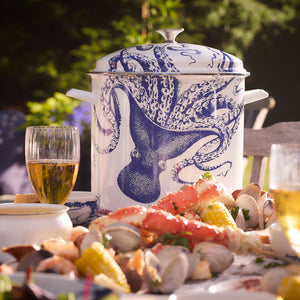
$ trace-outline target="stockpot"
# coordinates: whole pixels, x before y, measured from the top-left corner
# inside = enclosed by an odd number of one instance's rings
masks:
[[[231,191],[242,187],[243,167],[244,104],[268,97],[268,93],[263,90],[245,91],[245,78],[250,75],[244,68],[242,61],[231,54],[209,47],[194,44],[176,43],[175,36],[184,29],[157,30],[166,38],[163,43],[141,45],[120,50],[103,57],[97,61],[95,69],[89,73],[92,81],[92,92],[71,89],[67,92],[68,96],[88,101],[92,104],[91,121],[91,177],[92,191],[100,194],[102,209],[112,210],[130,205],[148,205],[154,203],[169,192],[174,192],[184,185],[194,183],[201,175],[208,172],[220,179]]]

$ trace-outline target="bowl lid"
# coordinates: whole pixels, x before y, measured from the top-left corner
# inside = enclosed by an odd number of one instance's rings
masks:
[[[165,38],[165,42],[154,44],[146,44],[122,49],[105,56],[98,60],[95,69],[90,73],[135,73],[144,74],[146,73],[155,74],[223,74],[248,76],[250,74],[244,69],[242,60],[232,55],[220,50],[209,47],[193,44],[178,43],[174,40],[178,34],[184,30],[182,29],[168,29],[156,30]]]

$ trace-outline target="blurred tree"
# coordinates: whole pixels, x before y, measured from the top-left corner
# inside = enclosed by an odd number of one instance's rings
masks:
[[[185,26],[189,34],[189,39],[195,43],[197,38],[199,43],[201,43],[221,49],[242,58],[245,51],[251,46],[254,39],[258,34],[265,38],[270,38],[289,26],[289,21],[293,20],[296,16],[296,8],[299,3],[299,0],[217,0],[213,1],[207,0],[185,0],[185,10],[186,22]]]
[[[24,111],[26,102],[43,101],[53,96],[54,92],[64,93],[70,86],[89,90],[90,78],[85,73],[92,69],[97,59],[106,54],[124,47],[151,42],[163,41],[161,37],[154,33],[154,29],[183,27],[187,30],[176,39],[180,42],[186,42],[206,45],[227,51],[242,58],[245,52],[250,50],[254,40],[270,42],[283,31],[293,34],[295,30],[295,20],[299,20],[299,0],[137,0],[75,0],[71,1],[57,0],[16,0],[0,2],[0,68],[1,98],[0,109],[16,106],[20,106]],[[32,113],[32,105],[27,108]]]

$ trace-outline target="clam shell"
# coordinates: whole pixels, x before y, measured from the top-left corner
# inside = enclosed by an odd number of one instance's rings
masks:
[[[215,243],[206,242],[198,244],[194,247],[193,252],[194,253],[195,253],[199,256],[201,261],[203,260],[208,261],[210,265],[210,269],[212,273],[220,273],[222,272],[230,266],[233,262],[234,258],[232,252],[225,247]]]
[[[105,233],[109,234],[111,237],[110,245],[114,250],[122,252],[128,252],[139,246],[141,239],[141,235],[138,229],[128,224],[122,223],[115,223],[110,225],[103,228],[102,232]]]
[[[243,213],[241,209],[240,208],[236,217],[235,222],[238,228],[242,228],[240,229],[244,230],[246,229],[246,223]]]
[[[275,210],[274,207],[274,203],[272,199],[268,199],[264,202],[263,209],[263,213],[265,217],[269,217],[273,214]]]
[[[261,191],[261,186],[260,188],[259,184],[253,183],[249,183],[245,188],[241,190],[238,196],[245,194],[251,196],[257,201],[260,197]]]
[[[172,251],[177,253],[179,249],[182,252],[187,256],[188,262],[188,271],[186,277],[186,279],[189,279],[192,275],[197,267],[198,264],[200,260],[198,255],[195,253],[190,253],[187,248],[182,246],[176,245],[175,245],[170,248],[172,249],[164,250],[161,254],[159,251],[158,257],[160,257],[166,253],[172,255]]]
[[[162,269],[161,278],[161,283],[158,288],[161,293],[166,294],[174,292],[177,289],[183,284],[187,277],[189,264],[188,263],[188,259],[187,254],[184,250],[179,247],[170,246],[163,249],[156,255],[160,263]]]
[[[272,224],[278,222],[278,221],[275,211],[268,219],[265,225],[266,228],[270,227]]]
[[[274,204],[272,199],[268,198],[268,193],[264,193],[257,202],[257,205],[259,213],[259,229],[262,230],[266,228],[266,219],[270,217],[274,212]]]
[[[150,292],[158,293],[159,292],[159,288],[158,287],[161,283],[162,279],[161,278],[162,269],[159,261],[155,254],[150,250],[145,250],[144,254],[145,266],[145,270],[146,280],[148,284]]]
[[[188,271],[186,277],[186,279],[190,279],[196,270],[200,260],[199,259],[198,255],[197,255],[194,253],[188,253],[187,257],[188,259]]]
[[[252,228],[257,226],[259,221],[259,214],[256,201],[253,197],[247,194],[240,194],[236,200],[236,207],[237,205],[240,209],[241,210],[248,210],[249,212],[249,220],[245,220],[246,229],[247,228]]]
[[[187,278],[189,265],[188,260],[188,252],[180,247],[173,246],[169,246],[164,248],[155,255],[149,250],[145,250],[145,257],[146,275],[148,279],[149,283],[149,290],[156,293],[159,292],[164,294],[168,294],[173,292],[181,286]],[[153,283],[157,283],[154,286]]]
[[[86,233],[81,241],[79,249],[80,249],[80,253],[83,254],[84,250],[90,247],[93,242],[98,242],[102,243],[102,233],[97,230],[98,229],[92,228],[89,230],[90,231]]]
[[[260,214],[262,212],[265,201],[267,201],[269,198],[269,194],[266,192],[264,192],[264,194],[263,192],[257,201],[257,206]]]

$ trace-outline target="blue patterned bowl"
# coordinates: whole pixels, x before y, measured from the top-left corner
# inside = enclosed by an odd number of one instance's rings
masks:
[[[87,226],[96,216],[100,203],[100,198],[97,193],[81,191],[72,191],[65,205],[69,208],[68,213],[71,219],[74,226]]]

